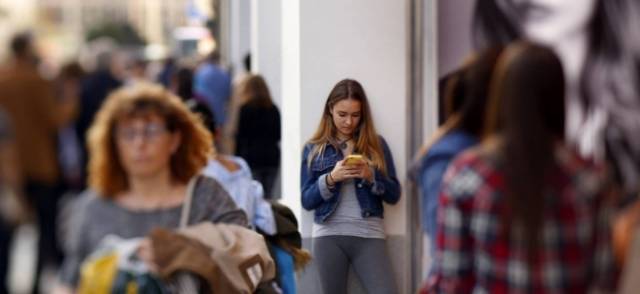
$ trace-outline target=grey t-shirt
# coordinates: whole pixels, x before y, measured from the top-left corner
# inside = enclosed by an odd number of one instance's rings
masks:
[[[65,249],[66,255],[60,274],[60,279],[63,284],[74,286],[78,284],[80,267],[84,259],[94,251],[105,236],[110,235],[116,235],[122,238],[133,238],[146,236],[153,229],[157,227],[170,228],[177,228],[181,217],[182,205],[170,208],[147,211],[136,211],[125,208],[119,205],[112,200],[100,197],[94,192],[84,192],[74,205],[74,214],[71,220],[71,226],[68,238],[70,239]],[[193,224],[206,221],[236,224],[247,227],[247,219],[245,214],[242,210],[237,208],[234,202],[218,182],[211,178],[200,176],[195,186],[188,224]]]
[[[352,236],[364,238],[374,238],[385,239],[384,226],[382,218],[376,217],[369,217],[363,218],[361,214],[361,208],[357,198],[355,186],[353,179],[345,182],[341,185],[339,202],[335,212],[322,224],[318,224],[314,222],[312,229],[312,237],[333,236],[339,235],[342,236]]]

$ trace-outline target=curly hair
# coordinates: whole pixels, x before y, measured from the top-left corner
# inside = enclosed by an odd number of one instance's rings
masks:
[[[205,166],[209,157],[214,154],[215,150],[212,144],[212,135],[205,127],[199,117],[190,111],[180,99],[161,86],[152,84],[141,84],[136,86],[119,89],[109,95],[98,113],[88,133],[87,143],[90,154],[88,169],[88,175],[89,187],[99,193],[102,197],[111,198],[120,193],[129,189],[128,177],[119,158],[118,151],[114,134],[117,122],[121,120],[156,115],[164,119],[168,130],[173,133],[180,132],[182,141],[177,150],[170,159],[170,169],[173,182],[186,183]]]

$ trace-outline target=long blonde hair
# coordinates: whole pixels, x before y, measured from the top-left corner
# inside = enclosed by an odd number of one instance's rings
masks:
[[[315,133],[308,142],[314,146],[308,157],[309,167],[314,158],[321,156],[324,154],[326,144],[331,144],[338,149],[335,145],[337,141],[337,129],[333,122],[331,111],[336,104],[340,101],[349,99],[359,101],[361,105],[361,119],[355,133],[355,145],[354,150],[361,154],[370,161],[374,168],[386,174],[387,171],[383,152],[380,140],[375,129],[369,104],[364,90],[360,83],[351,79],[344,79],[337,83],[330,93],[325,104],[324,111],[318,127]]]

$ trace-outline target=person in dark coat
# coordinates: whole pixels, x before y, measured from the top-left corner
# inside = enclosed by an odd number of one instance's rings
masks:
[[[254,178],[263,185],[265,198],[268,199],[275,197],[272,193],[280,162],[280,149],[279,144],[281,137],[280,114],[278,108],[274,105],[268,88],[264,79],[258,75],[252,75],[247,78],[245,92],[248,96],[246,102],[241,108],[239,113],[238,128],[236,135],[236,154],[246,160],[252,170]]]
[[[87,149],[84,143],[86,140],[86,133],[93,121],[95,115],[101,107],[103,102],[112,91],[118,88],[123,84],[117,73],[117,65],[115,53],[110,51],[101,53],[98,57],[98,65],[96,70],[85,77],[81,84],[80,97],[80,107],[75,127],[78,140],[81,150],[81,160],[83,168],[82,175],[82,183],[86,183],[86,165],[88,157]]]

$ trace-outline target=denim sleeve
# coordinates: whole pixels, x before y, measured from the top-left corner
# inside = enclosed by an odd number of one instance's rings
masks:
[[[253,221],[254,225],[268,235],[272,236],[276,234],[277,230],[273,210],[270,203],[263,198],[263,189],[260,183],[252,179],[251,184],[251,190],[255,199],[254,204],[254,215]]]
[[[375,172],[374,182],[371,188],[372,194],[379,196],[385,203],[394,204],[399,201],[401,192],[400,188],[400,184],[397,178],[394,161],[389,148],[385,140],[381,136],[380,138],[383,149],[385,163],[387,170],[387,174],[385,175],[381,172],[377,170]]]
[[[301,200],[303,208],[307,210],[312,210],[323,204],[328,199],[330,199],[337,194],[336,190],[333,191],[329,190],[323,176],[314,175],[314,174],[309,167],[308,160],[308,156],[312,147],[311,145],[307,145],[304,149],[302,158],[301,169]]]
[[[328,200],[332,198],[334,194],[331,190],[327,184],[326,180],[327,180],[328,173],[327,173],[318,177],[318,179],[317,184],[318,184],[321,195],[324,200]]]
[[[423,224],[426,232],[433,241],[437,234],[437,214],[440,189],[445,171],[449,165],[451,158],[443,156],[429,160],[421,174],[420,188],[423,199]]]

